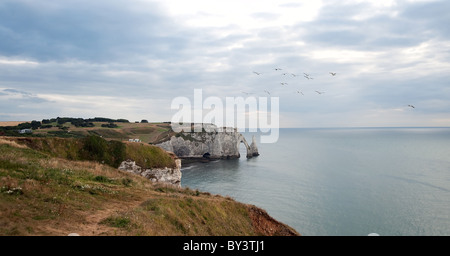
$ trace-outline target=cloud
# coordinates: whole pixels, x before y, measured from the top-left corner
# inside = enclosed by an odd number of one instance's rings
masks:
[[[433,1],[429,2],[421,2],[409,5],[404,8],[400,15],[413,22],[413,24],[418,30],[422,30],[426,36],[431,37],[436,37],[447,40],[450,38],[450,31],[447,25],[450,21],[450,16],[447,11],[450,7],[450,3],[447,1]]]
[[[448,105],[443,103],[450,95],[447,86],[450,64],[450,42],[445,24],[449,24],[448,5],[445,1],[325,1],[250,1],[244,5],[238,0],[222,2],[199,0],[187,1],[136,1],[131,4],[126,0],[108,1],[52,1],[6,0],[0,3],[0,105],[3,113],[10,113],[9,119],[28,113],[32,118],[70,115],[85,117],[104,115],[113,118],[161,119],[168,120],[174,112],[169,109],[171,100],[178,96],[193,97],[194,88],[202,88],[205,96],[244,96],[242,90],[256,97],[266,97],[265,89],[280,98],[281,118],[301,115],[303,119],[283,120],[285,124],[304,126],[333,126],[358,124],[375,116],[380,119],[369,122],[383,124],[382,113],[399,110],[406,104],[417,105],[416,113],[433,115],[433,119],[420,118],[430,122],[448,120]],[[301,74],[297,77],[283,76],[273,70],[282,67],[284,72]],[[314,80],[307,80],[302,76],[303,72],[310,73]],[[401,122],[401,115],[408,112],[400,112],[393,115]],[[318,95],[315,90],[326,91],[324,95]],[[337,77],[331,77],[329,72],[338,72]],[[297,90],[304,92],[304,97],[299,97]],[[280,82],[287,82],[289,86],[281,86]],[[262,72],[259,77],[253,71]],[[363,114],[367,119],[358,119]]]
[[[421,43],[429,39],[430,32],[435,28],[416,19],[416,16],[412,14],[409,5],[394,5],[387,7],[378,8],[369,2],[351,2],[346,4],[331,4],[324,6],[319,14],[320,18],[307,24],[300,24],[297,26],[306,26],[304,39],[311,43],[324,46],[330,46],[363,50],[380,50],[403,47],[413,46]]]
[[[5,39],[0,44],[0,54],[7,56],[25,56],[40,61],[76,59],[93,62],[103,62],[131,59],[141,54],[158,57],[164,56],[166,58],[182,49],[184,40],[177,40],[177,33],[166,33],[176,29],[168,18],[158,14],[160,7],[151,3],[138,3],[143,9],[135,8],[127,1],[121,0],[117,1],[42,1],[38,2],[26,1],[6,1],[0,5],[0,36]]]
[[[18,102],[25,102],[34,104],[35,103],[41,103],[46,101],[46,100],[37,96],[32,94],[32,93],[27,92],[14,89],[7,88],[0,91],[0,97],[1,97],[3,101],[13,100],[17,103]]]
[[[14,89],[3,89],[3,93],[4,92],[11,94],[18,94],[26,97],[30,97],[31,95],[31,93],[21,91]],[[6,95],[8,95],[7,93]]]
[[[251,18],[252,17],[256,19],[264,20],[268,20],[272,21],[278,19],[281,15],[279,14],[267,12],[259,12],[251,14]]]
[[[34,116],[32,113],[36,111],[40,111],[44,112],[41,107],[51,102],[46,99],[28,92],[10,88],[0,88],[0,118],[3,120],[15,121],[20,120],[26,120]]]

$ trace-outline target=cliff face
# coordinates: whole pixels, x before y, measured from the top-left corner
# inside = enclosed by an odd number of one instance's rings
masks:
[[[123,161],[119,167],[119,170],[125,171],[139,175],[144,177],[154,182],[161,182],[177,186],[177,187],[181,187],[181,159],[175,159],[176,167],[172,168],[167,167],[161,168],[152,168],[146,169],[136,164],[136,162],[132,160]]]
[[[222,131],[224,132],[213,132],[189,133],[183,132],[179,133],[175,136],[172,136],[168,141],[155,145],[173,153],[180,158],[198,158],[225,159],[238,158],[240,157],[239,148],[240,143],[244,143],[247,149],[247,158],[259,155],[254,137],[251,145],[249,145],[243,135],[235,130],[230,132]]]

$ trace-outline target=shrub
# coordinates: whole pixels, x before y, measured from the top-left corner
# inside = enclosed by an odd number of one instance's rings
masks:
[[[83,145],[81,154],[83,159],[96,161],[104,163],[117,168],[121,162],[125,160],[126,156],[126,146],[122,142],[116,141],[107,141],[99,136],[91,135],[83,139]]]
[[[102,124],[101,127],[112,128],[116,128],[119,126],[111,122],[107,124]]]
[[[42,125],[40,121],[33,120],[30,125],[31,125],[31,128],[34,129],[38,129]]]
[[[114,181],[104,176],[99,175],[101,176],[96,176],[94,177],[94,181],[100,182],[103,183],[111,183]]]
[[[111,227],[124,228],[128,226],[131,222],[129,218],[128,217],[124,217],[118,216],[120,217],[109,217],[99,223],[102,224],[107,225]]]
[[[103,161],[105,153],[107,149],[107,141],[102,138],[98,136],[92,135],[83,139],[83,150],[82,154],[84,158],[88,160]]]
[[[31,129],[32,127],[31,123],[27,122],[26,123],[22,123],[17,126],[19,129]]]
[[[123,143],[119,141],[114,141],[114,140],[108,142],[108,147],[106,160],[105,162],[112,166],[118,168],[122,161],[126,160],[126,145]]]
[[[128,187],[132,185],[133,184],[133,180],[129,178],[123,178],[121,182],[124,186]]]

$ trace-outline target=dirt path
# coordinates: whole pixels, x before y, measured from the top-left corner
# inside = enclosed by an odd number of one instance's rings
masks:
[[[104,205],[101,210],[92,211],[86,214],[85,221],[78,226],[73,228],[69,233],[76,233],[82,236],[91,236],[110,235],[114,235],[116,229],[100,223],[101,221],[119,212],[124,211],[128,211],[135,208],[139,206],[143,201],[139,200],[135,201],[130,201],[124,202],[122,201],[109,203]]]

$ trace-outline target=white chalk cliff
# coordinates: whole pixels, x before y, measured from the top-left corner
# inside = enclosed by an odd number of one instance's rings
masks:
[[[244,143],[247,149],[247,153],[246,157],[249,158],[259,155],[254,136],[251,145],[248,144],[244,136],[234,129],[231,131],[196,132],[181,132],[176,135],[171,137],[170,140],[164,142],[156,145],[167,151],[173,152],[178,158],[196,158],[201,159],[205,158],[216,159],[225,159],[238,158],[240,157],[239,148],[240,143]]]
[[[163,168],[153,168],[145,169],[138,165],[132,160],[123,161],[119,167],[120,170],[130,172],[144,177],[155,182],[161,182],[177,186],[181,186],[181,159],[231,159],[240,157],[239,148],[240,143],[244,144],[247,150],[247,159],[259,155],[254,135],[250,146],[246,141],[245,137],[234,129],[227,131],[199,132],[181,132],[172,137],[167,141],[156,145],[167,151],[172,152],[176,155],[177,159],[175,159],[176,167],[172,168],[167,167]]]
[[[167,167],[163,168],[154,168],[146,169],[141,167],[137,165],[135,161],[129,160],[123,161],[119,167],[119,170],[130,172],[144,177],[154,182],[161,182],[173,185],[180,187],[181,185],[181,159],[175,159],[176,167],[172,168]]]

